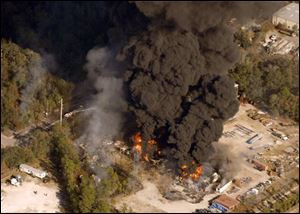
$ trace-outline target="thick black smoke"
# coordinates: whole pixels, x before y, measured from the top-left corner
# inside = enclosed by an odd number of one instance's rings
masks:
[[[209,72],[213,66],[208,63],[206,58],[201,52],[199,41],[197,36],[189,32],[178,30],[170,32],[159,29],[146,32],[133,46],[129,48],[128,53],[132,55],[132,61],[133,67],[127,74],[130,92],[133,103],[132,108],[137,118],[138,125],[142,130],[143,139],[146,141],[152,138],[158,138],[155,134],[159,130],[164,130],[165,136],[161,137],[167,140],[167,143],[173,145],[175,158],[183,162],[191,162],[191,156],[200,162],[206,159],[209,151],[213,151],[210,143],[216,140],[221,136],[222,132],[223,121],[234,115],[238,109],[238,104],[234,87],[234,82],[219,70],[219,74],[211,72]],[[228,61],[220,57],[220,64]]]
[[[103,47],[107,46],[117,48],[127,43],[128,37],[136,34],[145,29],[149,20],[137,9],[135,4],[131,4],[127,2],[85,1],[70,1],[66,2],[62,1],[3,1],[1,4],[1,37],[11,40],[24,48],[29,48],[39,53],[46,52],[51,54],[55,57],[57,64],[57,68],[54,73],[67,80],[78,83],[85,79],[86,72],[81,68],[85,63],[87,52],[95,47]]]
[[[153,138],[159,141],[159,145],[167,145],[167,148],[171,148],[168,154],[177,160],[179,165],[188,164],[195,160],[199,162],[205,161],[213,152],[212,142],[220,138],[223,128],[223,122],[236,114],[239,105],[233,81],[226,74],[227,70],[232,67],[239,58],[239,51],[233,41],[233,33],[225,24],[235,16],[241,23],[255,15],[255,17],[260,16],[260,12],[267,14],[275,3],[241,2],[136,2],[137,7],[147,16],[153,20],[149,30],[131,39],[123,51],[130,62],[130,66],[125,76],[129,88],[131,105],[129,106],[136,117],[138,127],[142,133],[144,143]]]

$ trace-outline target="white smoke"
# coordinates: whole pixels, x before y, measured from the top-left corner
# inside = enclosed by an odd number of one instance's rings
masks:
[[[111,146],[110,142],[116,137],[117,137],[121,130],[123,122],[123,117],[122,113],[126,107],[126,103],[124,99],[123,84],[123,80],[117,76],[119,72],[118,62],[114,58],[113,53],[106,48],[94,48],[88,52],[86,59],[88,60],[84,67],[88,72],[88,79],[94,86],[97,92],[92,101],[91,106],[95,109],[90,112],[88,116],[90,119],[86,130],[80,141],[86,145],[87,151],[90,154],[94,154],[98,155],[102,165],[107,166],[112,165],[112,160],[108,152],[109,147]]]
[[[20,97],[21,102],[20,107],[21,111],[23,114],[27,112],[28,107],[33,101],[35,93],[40,86],[46,73],[49,69],[55,69],[56,65],[55,60],[53,55],[45,53],[43,53],[37,59],[32,61],[29,65],[29,70],[28,85],[27,83],[25,87],[21,92],[21,99]]]

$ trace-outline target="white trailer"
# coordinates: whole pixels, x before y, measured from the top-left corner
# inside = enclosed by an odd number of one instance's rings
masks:
[[[20,171],[24,172],[33,176],[37,177],[41,179],[44,179],[48,174],[44,171],[37,169],[25,164],[21,164],[19,167]]]
[[[216,191],[220,193],[224,192],[226,190],[231,186],[232,182],[232,180],[229,181],[229,182],[224,185],[220,187],[217,187]]]

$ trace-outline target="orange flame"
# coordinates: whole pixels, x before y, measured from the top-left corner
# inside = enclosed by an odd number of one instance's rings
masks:
[[[137,132],[137,133],[133,135],[134,146],[133,147],[136,152],[137,152],[140,157],[142,156],[142,137],[140,132]],[[157,144],[158,143],[154,140],[152,139],[147,142],[147,146],[152,147],[152,146]],[[146,155],[143,155],[142,159],[149,162],[149,158],[148,154],[144,154]],[[158,151],[159,154],[162,152]]]
[[[190,174],[190,177],[195,181],[197,181],[200,177],[202,173],[202,167],[200,164],[196,169],[194,173]]]
[[[133,136],[134,138],[134,142],[138,144],[141,143],[142,143],[142,139],[141,134],[142,133],[138,132]]]
[[[134,141],[134,147],[138,154],[141,155],[142,151],[142,138],[140,132],[136,133],[133,137]]]
[[[186,178],[190,177],[195,181],[197,181],[200,177],[202,173],[202,167],[201,165],[197,166],[195,172],[190,174],[188,172],[188,167],[187,165],[183,165],[179,168],[181,168],[181,176],[182,178]],[[194,162],[193,163],[194,165]]]
[[[150,145],[154,145],[158,143],[156,141],[152,139],[153,140],[149,140],[147,143]]]

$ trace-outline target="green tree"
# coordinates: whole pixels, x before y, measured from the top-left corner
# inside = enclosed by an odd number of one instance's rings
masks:
[[[20,164],[25,163],[30,163],[34,158],[32,151],[28,148],[27,147],[23,148],[19,147],[9,147],[1,149],[1,163],[3,162],[11,169],[19,166]]]
[[[79,198],[80,198],[79,204],[78,204],[80,212],[85,213],[90,212],[93,210],[93,206],[95,203],[96,198],[96,194],[95,187],[92,180],[88,177],[86,176],[82,176],[80,186],[80,194]]]
[[[287,116],[297,121],[299,117],[298,107],[299,105],[299,97],[298,93],[299,85],[298,80],[299,76],[297,67],[299,63],[284,56],[276,56],[258,60],[250,55],[246,58],[245,62],[236,64],[235,68],[229,71],[230,76],[239,84],[240,93],[244,93],[249,100],[256,101],[265,107],[266,107],[275,115],[282,115]]]
[[[101,180],[101,184],[99,188],[99,190],[103,196],[108,197],[112,196],[119,193],[123,191],[123,187],[122,183],[121,183],[118,175],[111,166],[106,169],[107,177]]]
[[[239,31],[234,34],[234,40],[238,42],[242,48],[246,49],[250,47],[252,43],[252,36],[250,32],[250,31],[240,29]]]
[[[278,94],[273,94],[270,96],[269,105],[272,112],[275,113],[289,116],[290,117],[296,119],[294,120],[298,120],[299,116],[299,100],[298,96],[295,96],[292,94],[291,93],[287,87],[283,87]]]
[[[52,149],[51,146],[50,142],[51,138],[47,132],[40,130],[35,130],[31,135],[31,140],[30,145],[29,145],[32,151],[34,156],[39,159],[46,159],[49,157],[51,149]]]
[[[291,60],[285,57],[274,57],[274,58],[258,63],[258,68],[262,74],[262,77],[266,91],[267,95],[273,92],[276,92],[280,90],[284,86],[289,88],[290,89],[292,85],[294,80],[293,79],[296,68],[295,63]]]
[[[92,213],[110,213],[112,212],[112,208],[110,204],[106,201],[108,200],[101,199],[97,199],[95,206],[92,211]]]
[[[67,111],[71,98],[73,85],[56,76],[46,72],[39,79],[33,83],[36,86],[30,95],[30,101],[24,97],[26,87],[30,84],[32,84],[32,65],[40,62],[42,57],[38,54],[28,49],[24,49],[9,41],[2,39],[1,42],[1,130],[7,129],[18,130],[30,124],[39,122],[44,118],[46,109],[49,108],[49,113],[53,114],[55,110],[59,108],[59,101],[62,96],[65,101],[65,108]],[[26,109],[20,109],[20,105],[24,102],[28,104]]]
[[[239,90],[244,93],[245,93],[247,97],[251,98],[253,100],[257,100],[257,99],[262,97],[263,91],[261,75],[261,73],[256,67],[251,65],[251,63],[247,63],[243,64],[237,64],[235,68],[229,72],[231,76],[239,85]]]

